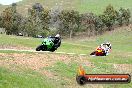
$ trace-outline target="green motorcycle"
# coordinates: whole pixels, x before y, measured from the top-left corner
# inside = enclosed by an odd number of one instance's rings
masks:
[[[40,50],[44,51],[48,51],[55,52],[53,51],[57,50],[57,48],[61,45],[57,45],[61,43],[55,44],[56,43],[55,40],[57,39],[53,38],[45,38],[42,42],[42,44],[37,47],[36,50],[37,51],[42,51]],[[60,40],[60,42],[61,42],[61,41]]]

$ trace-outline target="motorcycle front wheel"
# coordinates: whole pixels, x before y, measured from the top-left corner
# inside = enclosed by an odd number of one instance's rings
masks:
[[[42,50],[42,45],[39,45],[36,49],[36,51],[38,51]]]
[[[96,51],[94,51],[89,55],[95,55]]]

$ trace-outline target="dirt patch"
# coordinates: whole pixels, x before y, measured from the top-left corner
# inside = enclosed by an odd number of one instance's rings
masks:
[[[94,65],[89,62],[88,61],[86,58],[87,57],[72,56],[74,55],[69,56],[71,55],[65,55],[55,54],[41,53],[42,54],[38,53],[29,54],[23,53],[8,53],[10,54],[4,53],[0,53],[0,58],[4,58],[2,59],[0,59],[0,65],[13,64],[15,65],[16,63],[16,65],[25,66],[34,70],[38,70],[42,68],[47,66],[51,66],[55,64],[56,62],[61,61],[65,63],[66,64],[73,62],[73,61],[79,63],[86,63],[84,64],[88,66],[92,66]]]
[[[125,73],[128,74],[126,73],[132,74],[132,64],[114,64],[114,68],[117,72],[121,73]]]
[[[33,54],[19,53],[20,54],[16,53],[8,53],[10,54],[4,53],[0,53],[0,66],[3,66],[11,69],[12,70],[20,69],[17,67],[25,68],[29,68],[33,70],[35,70],[41,73],[42,74],[46,75],[47,77],[56,78],[56,79],[58,78],[57,74],[54,73],[49,71],[50,70],[40,70],[44,68],[44,67],[55,66],[53,65],[59,61],[61,61],[65,63],[65,64],[69,64],[73,62],[74,61],[75,63],[82,64],[82,63],[86,65],[87,66],[92,66],[92,65],[89,61],[88,63],[87,57],[83,56],[66,55],[64,54],[56,54],[40,53],[31,53]]]
[[[31,47],[27,47],[19,45],[0,45],[0,49],[11,49],[24,50],[32,50],[32,48]]]
[[[0,57],[5,58],[10,58],[8,59],[2,60],[4,59],[0,60],[2,62],[0,64],[4,65],[8,64],[11,65],[11,64],[23,66],[30,68],[34,70],[37,70],[42,68],[46,66],[48,66],[54,63],[53,62],[52,60],[48,58],[48,55],[36,54],[26,54],[22,53],[20,54],[15,53],[11,54],[0,54]]]
[[[8,53],[10,54],[4,53],[0,53],[0,67],[2,66],[10,69],[11,70],[19,71],[18,69],[22,70],[23,69],[29,68],[38,72],[46,76],[50,79],[51,79],[60,83],[60,85],[61,85],[66,88],[73,88],[73,86],[78,87],[78,85],[75,80],[75,78],[71,78],[71,79],[64,77],[60,77],[59,74],[51,72],[52,71],[43,69],[45,67],[54,66],[55,63],[59,61],[61,61],[68,65],[73,62],[75,63],[82,64],[89,67],[90,65],[90,67],[94,67],[94,65],[90,62],[89,62],[87,57],[85,56],[69,55],[61,54],[57,54],[51,53],[53,54],[45,53],[30,53],[32,54],[28,53],[29,54],[23,53]],[[91,85],[91,88],[95,88],[95,86]],[[67,82],[65,84],[65,82],[63,83],[62,79],[63,80]],[[61,80],[62,82],[60,82]]]

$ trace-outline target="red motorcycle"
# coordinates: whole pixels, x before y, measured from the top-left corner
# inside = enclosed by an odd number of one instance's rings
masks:
[[[100,47],[98,48],[89,55],[101,56],[106,56],[105,50]]]
[[[108,55],[111,51],[112,46],[111,46],[110,42],[105,42],[107,43],[102,43],[101,45],[97,47],[95,51],[93,51],[90,55],[100,56],[104,56]]]

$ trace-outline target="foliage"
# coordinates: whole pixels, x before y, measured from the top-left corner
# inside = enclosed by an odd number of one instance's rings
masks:
[[[79,24],[79,12],[72,10],[64,10],[60,13],[59,17],[62,23],[59,29],[59,31],[62,35],[64,33],[65,34],[69,34],[70,35],[70,39],[71,37],[75,31],[76,30],[77,30],[79,26],[78,22]]]
[[[89,32],[90,34],[93,30],[94,32],[95,26],[95,17],[93,13],[84,13],[86,14],[82,14],[81,17],[81,25],[83,29],[81,29],[87,31],[88,35],[90,36]]]
[[[0,27],[2,27],[2,22],[3,24],[2,20],[2,16],[0,16]]]
[[[118,14],[118,19],[117,20],[120,26],[122,26],[124,22],[127,26],[129,23],[131,15],[130,17],[130,11],[131,10],[127,9],[120,8]]]
[[[17,14],[16,5],[17,4],[12,4],[12,6],[5,9],[2,14],[2,24],[5,29],[6,29],[6,33],[9,34],[17,34],[18,32],[18,26],[20,25],[21,21],[21,16],[18,12]]]
[[[107,28],[108,26],[108,30],[111,30],[112,27],[115,23],[115,21],[117,17],[117,12],[114,8],[113,6],[109,5],[106,7],[106,9],[101,17],[102,21],[105,25]]]
[[[29,36],[34,36],[34,37],[38,35],[47,36],[49,32],[49,20],[50,22],[49,10],[45,9],[38,3],[36,3],[36,4],[32,6],[32,8],[28,10],[28,19],[27,17],[28,21],[27,19],[25,26],[27,32]]]
[[[72,36],[78,32],[86,32],[88,36],[97,35],[97,34],[101,34],[105,31],[114,29],[114,25],[118,25],[118,23],[121,27],[124,24],[128,25],[130,21],[131,14],[129,9],[120,8],[119,11],[116,11],[112,5],[108,5],[105,10],[102,14],[98,15],[91,13],[85,13],[81,14],[77,11],[73,10],[63,10],[62,8],[58,8],[46,9],[39,3],[35,3],[31,8],[28,8],[28,15],[25,17],[18,13],[16,9],[17,8],[17,4],[13,3],[12,6],[9,7],[4,10],[0,17],[0,27],[2,27],[6,29],[6,33],[9,34],[13,34],[18,35],[18,33],[22,33],[25,36],[30,36],[35,37],[38,35],[45,36],[52,35],[56,35],[54,34],[59,33],[63,36],[70,36],[68,37],[72,38]]]
[[[102,34],[103,30],[104,24],[101,18],[101,16],[95,16],[95,24],[94,22],[95,27],[96,35],[97,33]]]

